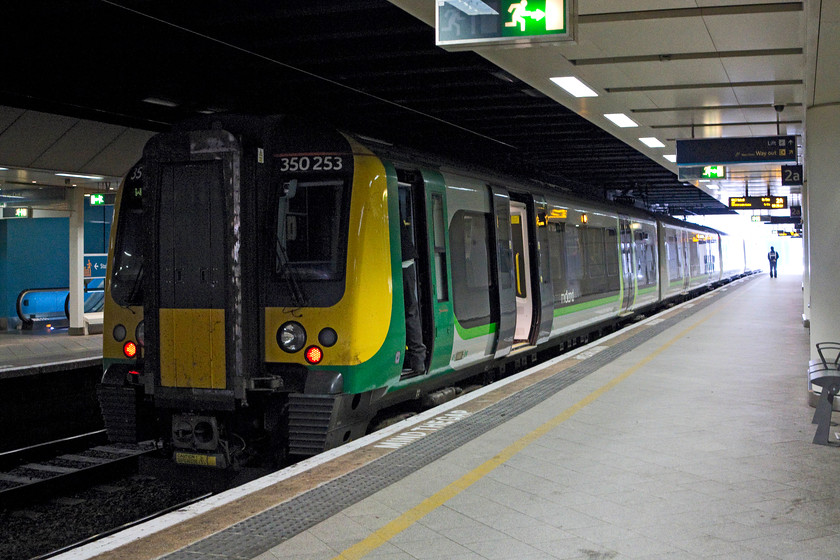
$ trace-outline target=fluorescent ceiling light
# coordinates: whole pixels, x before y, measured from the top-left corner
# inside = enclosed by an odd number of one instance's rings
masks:
[[[90,175],[77,174],[65,173],[56,173],[55,176],[69,177],[86,179],[97,180],[101,180],[105,177],[100,176]]]
[[[661,141],[654,137],[643,137],[638,139],[647,146],[651,148],[661,148],[666,147]]]
[[[8,170],[8,168],[4,167],[0,167],[0,171],[4,170]]]
[[[589,87],[577,78],[573,76],[568,76],[564,77],[554,77],[549,79],[572,95],[579,98],[584,97],[597,97],[599,94]]]
[[[614,114],[605,114],[604,116],[611,121],[620,128],[636,127],[640,126],[636,122],[631,119],[626,115],[622,113],[618,113]]]
[[[456,8],[469,15],[496,15],[499,13],[481,0],[444,0],[444,2]]]
[[[667,160],[672,163],[675,163],[676,161],[676,154],[667,154],[662,156]]]
[[[168,100],[160,98],[152,97],[147,97],[141,101],[151,104],[157,105],[174,108],[174,107],[178,107],[178,103]]]

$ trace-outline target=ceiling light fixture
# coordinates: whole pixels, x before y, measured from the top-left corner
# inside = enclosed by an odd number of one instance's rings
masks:
[[[146,103],[162,106],[173,108],[178,107],[178,103],[173,101],[161,98],[153,97],[148,97],[142,100],[142,101]]]
[[[588,97],[597,97],[598,93],[574,76],[566,76],[564,77],[553,77],[549,79],[570,94],[577,98]]]
[[[675,163],[677,158],[676,154],[667,154],[662,156],[667,160],[672,163]]]
[[[636,127],[640,126],[626,115],[622,113],[615,113],[613,114],[604,114],[604,118],[605,117],[611,121],[617,126],[623,128]]]
[[[647,146],[651,148],[662,148],[666,146],[658,139],[654,137],[643,137],[638,139]]]
[[[101,180],[105,177],[93,175],[76,174],[68,173],[56,173],[55,176],[68,177],[86,179],[97,180]]]

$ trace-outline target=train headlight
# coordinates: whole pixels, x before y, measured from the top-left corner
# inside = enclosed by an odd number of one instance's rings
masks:
[[[278,329],[276,337],[278,344],[282,350],[291,353],[297,352],[302,349],[306,341],[306,332],[302,325],[294,321],[290,321],[285,323]]]
[[[127,334],[127,331],[125,326],[121,324],[117,324],[113,330],[113,335],[114,339],[118,342],[122,342],[125,338]]]
[[[144,346],[145,339],[144,334],[145,336],[144,321],[141,321],[137,326],[135,332],[135,337],[139,346]]]

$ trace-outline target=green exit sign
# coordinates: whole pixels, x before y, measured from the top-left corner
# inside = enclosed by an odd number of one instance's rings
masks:
[[[710,165],[708,166],[704,166],[701,174],[701,178],[706,179],[724,179],[726,174],[725,173],[725,166],[721,165]]]
[[[90,205],[95,206],[100,205],[104,205],[105,203],[105,198],[104,194],[92,194],[90,197]]]
[[[534,42],[557,41],[569,41],[574,39],[573,31],[574,25],[573,0],[436,0],[436,44],[449,50],[462,50],[474,47],[498,44],[528,44]]]
[[[28,208],[16,208],[15,211],[15,216],[18,217],[24,218],[28,217]]]

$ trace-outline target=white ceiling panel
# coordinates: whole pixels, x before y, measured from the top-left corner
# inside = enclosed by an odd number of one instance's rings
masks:
[[[658,90],[645,92],[646,96],[658,107],[663,108],[686,107],[714,106],[737,105],[738,101],[731,87],[719,87],[717,88],[704,88],[669,90]]]
[[[801,46],[804,40],[804,20],[802,12],[780,12],[776,13],[758,13],[747,16],[740,15],[708,16],[703,18],[716,48],[721,51],[781,48],[789,48]]]
[[[734,82],[782,80],[801,80],[805,59],[804,55],[790,55],[726,58],[721,59],[729,79]]]
[[[33,163],[51,146],[76,124],[78,119],[31,111],[26,111],[0,133],[0,152],[4,165],[8,165],[24,167],[33,167]]]
[[[695,0],[625,0],[621,1],[611,0],[578,0],[577,5],[577,10],[579,15],[591,14],[644,11],[653,10],[694,8],[698,6]]]
[[[582,72],[598,72],[603,78],[607,88],[616,88],[638,86],[669,86],[691,84],[699,82],[698,77],[702,77],[702,83],[725,83],[729,81],[726,70],[719,59],[703,59],[674,62],[640,62],[582,67]],[[626,81],[620,81],[622,75]]]
[[[582,39],[596,44],[607,56],[652,55],[695,52],[713,52],[715,47],[701,18],[670,18],[658,20],[651,19],[579,25],[579,33]]]
[[[803,91],[803,86],[799,85],[775,85],[771,86],[763,86],[737,87],[733,88],[740,104],[770,104],[794,102],[796,100],[801,98]]]
[[[681,125],[694,123],[704,124],[740,122],[745,122],[745,111],[739,108],[732,108],[730,109],[696,110],[686,111],[664,111],[662,112],[633,114],[647,123],[652,126]],[[771,107],[770,112],[774,112]]]
[[[26,110],[3,106],[0,106],[0,134],[19,118]],[[2,155],[0,158],[6,159]],[[4,163],[1,160],[0,163]]]
[[[119,136],[109,143],[107,147],[90,160],[80,171],[87,173],[98,173],[120,177],[124,176],[139,158],[146,143],[155,133],[153,132],[135,129],[125,129]]]
[[[127,129],[123,127],[89,121],[77,121],[75,125],[37,158],[30,166],[41,169],[62,170],[72,171],[81,168]]]

